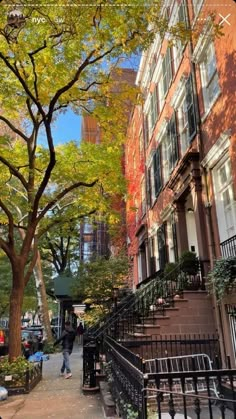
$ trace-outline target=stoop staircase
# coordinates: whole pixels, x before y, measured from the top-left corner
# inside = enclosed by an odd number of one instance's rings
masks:
[[[205,290],[204,280],[200,274],[193,276],[182,272],[178,266],[174,271],[175,275],[175,280],[173,280],[173,271],[168,275],[157,276],[148,283],[134,293],[132,293],[119,302],[115,311],[86,332],[84,336],[84,388],[94,386],[96,381],[96,366],[99,359],[99,353],[103,352],[102,345],[104,337],[110,337],[119,343],[138,353],[137,341],[153,340],[165,337],[166,339],[172,335],[176,337],[183,337],[187,335],[194,340],[194,336],[207,335],[216,333],[212,304],[210,298]],[[143,342],[142,347],[142,355],[146,352],[144,347],[145,343]],[[91,380],[91,372],[93,375]]]
[[[206,291],[201,290],[197,291],[183,291],[182,296],[176,295],[174,298],[174,302],[173,306],[168,306],[163,303],[162,313],[160,313],[160,307],[153,305],[152,310],[148,316],[143,317],[141,324],[135,324],[133,336],[129,333],[129,337],[142,337],[143,334],[146,337],[161,335],[168,335],[173,334],[177,335],[192,334],[212,334],[216,332],[214,319],[213,316],[213,311],[210,299]]]

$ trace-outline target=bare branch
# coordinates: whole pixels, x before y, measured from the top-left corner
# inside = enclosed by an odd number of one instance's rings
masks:
[[[55,220],[49,224],[43,229],[38,231],[38,238],[40,238],[48,231],[53,227],[61,223],[61,220],[57,220],[59,219]],[[83,218],[96,213],[98,210],[98,208],[95,208],[83,214],[81,214],[70,219],[71,222],[74,221],[81,219],[83,219]]]
[[[8,220],[8,236],[10,248],[13,244],[14,240],[14,221],[13,216],[9,209],[6,206],[0,198],[0,206],[7,216]]]
[[[7,166],[11,174],[18,178],[24,187],[26,191],[27,189],[27,182],[22,174],[18,171],[16,167],[14,166],[7,160],[2,156],[0,154],[0,162],[1,162],[6,166]]]
[[[0,116],[0,120],[2,120],[13,132],[17,134],[27,142],[28,141],[28,137],[20,130],[13,125],[8,119],[1,115]]]
[[[34,78],[34,89],[37,101],[38,101],[39,97],[37,83],[38,79],[36,69],[34,57],[37,53],[41,51],[47,47],[46,41],[44,41],[44,44],[42,46],[35,50],[29,53],[28,54],[30,58],[33,70]]]
[[[84,91],[88,91],[92,86],[97,85],[102,85],[105,83],[103,82],[99,82],[93,81],[93,82],[89,84],[86,88],[80,88],[77,90]]]
[[[41,104],[34,96],[30,90],[27,84],[23,78],[18,70],[17,66],[13,66],[9,61],[3,54],[4,53],[0,52],[0,57],[4,62],[5,64],[16,77],[21,84],[25,92],[31,99],[35,104],[39,111],[42,116],[45,117],[45,113]]]
[[[0,238],[0,246],[5,253],[6,253],[10,260],[12,260],[12,254],[8,244],[4,239]]]
[[[52,201],[47,204],[38,216],[36,222],[38,223],[51,208],[66,195],[73,190],[78,188],[82,186],[89,188],[92,188],[98,181],[98,179],[97,179],[90,183],[83,182],[79,182],[75,183],[70,186],[66,188],[55,197]]]
[[[70,89],[78,80],[80,75],[83,70],[89,63],[90,58],[92,57],[96,50],[92,50],[85,60],[84,61],[79,67],[76,72],[74,76],[70,81],[69,83],[68,83],[57,91],[54,96],[50,102],[48,114],[48,121],[51,122],[52,117],[54,108],[57,102],[61,95]]]

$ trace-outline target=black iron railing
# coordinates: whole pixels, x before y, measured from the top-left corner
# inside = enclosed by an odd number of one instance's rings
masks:
[[[181,298],[185,289],[190,290],[202,289],[203,285],[203,281],[201,275],[188,275],[180,270],[180,265],[171,272],[164,276],[158,276],[132,294],[128,296],[118,304],[113,314],[107,316],[92,328],[89,329],[84,336],[84,351],[89,346],[91,340],[100,345],[104,336],[109,336],[120,342],[132,339],[130,338],[140,336],[140,332],[137,332],[137,324],[142,335],[143,330],[140,326],[144,327],[147,317],[155,323],[155,314],[165,315],[165,308],[174,307],[176,295]],[[84,383],[90,381],[91,371],[87,368],[88,363],[83,366],[89,370],[84,370]]]
[[[234,235],[234,236],[220,243],[222,257],[224,258],[233,257],[231,256],[236,256],[236,235]]]
[[[124,340],[126,336],[135,333],[135,326],[138,324],[144,324],[146,316],[153,316],[154,312],[158,312],[164,316],[166,307],[174,307],[175,299],[176,295],[183,297],[183,290],[195,290],[202,289],[202,282],[201,275],[188,275],[180,271],[178,266],[174,271],[176,274],[175,280],[173,280],[173,271],[168,275],[162,277],[158,276],[131,295],[122,300],[113,314],[108,316],[101,322],[101,321],[87,332],[87,336],[91,336],[93,339],[97,339],[105,334],[113,337],[118,340]]]
[[[171,369],[173,365],[170,358],[167,362],[167,371],[163,372],[147,373],[142,359],[134,354],[127,355],[127,347],[125,353],[123,347],[110,338],[106,338],[105,342],[107,354],[107,360],[110,364],[110,374],[109,381],[111,390],[118,407],[121,417],[125,419],[129,417],[127,412],[137,416],[131,416],[141,419],[147,419],[157,417],[161,418],[164,413],[169,414],[172,419],[182,414],[183,418],[195,417],[198,419],[214,419],[220,417],[223,419],[236,419],[236,369],[232,370],[228,361],[228,369],[219,369],[220,364],[216,362],[214,370],[210,364],[206,365],[202,364],[201,369],[197,370],[196,358],[192,357],[191,363],[192,371],[175,371]]]
[[[126,341],[121,343],[127,348],[144,359],[159,358],[169,356],[169,357],[185,355],[189,355],[203,353],[208,355],[212,361],[217,358],[220,359],[220,348],[218,336],[207,334],[186,334],[184,335],[179,335],[157,336],[153,335],[149,337],[144,337],[139,339]]]
[[[127,357],[128,350],[126,349],[125,353],[123,352],[124,348],[120,345],[110,338],[106,338],[105,341],[106,354],[107,361],[110,365],[110,375],[108,378],[111,392],[116,403],[119,415],[123,418],[129,417],[127,412],[131,410],[137,414],[136,418],[147,418],[147,404],[143,396],[144,382],[142,367],[142,359],[130,352],[129,356]]]
[[[146,410],[152,413],[158,414],[159,418],[164,412],[169,413],[170,417],[174,419],[177,415],[182,414],[183,418],[195,417],[199,419],[211,418],[232,419],[236,417],[236,393],[235,388],[236,370],[226,369],[215,369],[214,370],[186,371],[149,374],[145,377],[144,386],[144,395],[147,406]]]

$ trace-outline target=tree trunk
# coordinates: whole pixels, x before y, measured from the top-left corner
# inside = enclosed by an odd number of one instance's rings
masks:
[[[21,321],[23,298],[25,285],[24,284],[24,271],[23,267],[18,266],[16,270],[14,266],[12,266],[13,276],[13,281],[12,288],[10,296],[9,324],[9,360],[10,362],[19,356],[21,356]]]
[[[41,252],[37,251],[37,258],[35,266],[33,271],[35,279],[36,288],[38,304],[39,316],[40,314],[41,321],[44,327],[43,330],[43,335],[44,333],[43,339],[49,341],[47,342],[52,342],[53,340],[49,316],[48,304],[47,299],[45,283],[44,281],[42,269],[40,253]]]

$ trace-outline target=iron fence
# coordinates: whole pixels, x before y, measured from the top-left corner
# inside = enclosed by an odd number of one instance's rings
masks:
[[[144,388],[143,390],[148,412],[147,418],[152,417],[164,418],[169,414],[172,419],[181,417],[185,419],[195,418],[200,419],[236,419],[236,394],[235,390],[236,370],[226,369],[215,369],[213,370],[170,372],[149,374],[145,377]]]
[[[222,257],[224,258],[233,257],[231,256],[236,256],[236,235],[234,235],[234,236],[220,243]]]
[[[130,350],[144,359],[156,358],[160,358],[168,356],[171,357],[175,356],[192,354],[203,353],[207,354],[213,362],[217,356],[220,360],[220,347],[218,335],[202,334],[185,334],[183,335],[164,335],[160,336],[153,335],[149,337],[145,336],[136,340],[124,341],[122,344]]]
[[[184,371],[184,362],[180,371],[173,371],[171,360],[167,361],[167,370],[163,372],[157,371],[154,373],[146,373],[144,363],[141,358],[132,353],[128,355],[128,348],[124,352],[124,348],[112,339],[107,337],[105,340],[107,360],[110,365],[110,375],[108,379],[112,393],[118,407],[119,413],[123,419],[127,419],[132,414],[139,419],[165,419],[169,417],[173,419],[178,418],[191,419],[195,418],[200,419],[236,419],[236,369],[232,370],[229,360],[227,369],[220,369],[220,364],[216,362],[214,370],[210,364],[204,368],[204,360],[201,369],[197,370],[195,357],[191,361],[191,371]],[[181,356],[179,361],[181,367]]]

